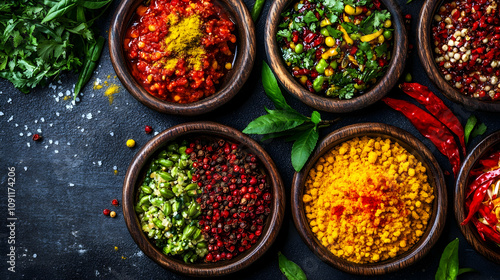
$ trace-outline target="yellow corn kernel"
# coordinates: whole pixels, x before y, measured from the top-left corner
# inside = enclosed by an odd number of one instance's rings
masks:
[[[333,47],[335,44],[335,39],[333,37],[329,36],[327,38],[326,36],[325,43],[328,47]]]

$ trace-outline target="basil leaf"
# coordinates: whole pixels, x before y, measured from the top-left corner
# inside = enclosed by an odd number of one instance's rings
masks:
[[[313,11],[308,11],[304,17],[303,19],[306,24],[309,24],[313,22],[317,22],[318,20],[315,15]]]
[[[280,252],[278,252],[279,266],[281,272],[285,275],[288,280],[307,280],[307,278],[304,272],[303,271],[298,265],[293,262],[289,260]]]
[[[290,137],[284,140],[288,142],[296,140],[291,138],[295,135],[297,135],[301,133],[299,132],[313,128],[315,125],[312,123],[305,123],[301,125],[292,129],[280,132],[274,133],[270,133],[263,136],[261,140],[264,141],[272,138],[276,138],[286,136],[290,136]]]
[[[80,3],[79,4],[85,8],[90,9],[99,9],[105,6],[111,2],[113,0],[107,0],[103,1],[83,1]]]
[[[269,66],[266,62],[263,62],[262,71],[262,81],[266,95],[271,99],[277,109],[284,109],[291,110],[295,111],[288,105],[284,97],[281,92],[276,79]]]
[[[456,279],[459,270],[458,257],[458,251],[459,239],[457,238],[452,241],[447,245],[442,254],[439,265],[438,269],[435,276],[435,280],[452,279]]]
[[[292,165],[298,173],[302,168],[306,162],[316,145],[317,141],[319,137],[319,133],[317,132],[316,127],[305,131],[299,134],[297,139],[294,143],[292,147],[291,157]]]
[[[62,0],[50,9],[45,17],[42,21],[42,23],[44,23],[51,20],[61,16],[67,12],[77,4],[74,0]]]
[[[468,119],[464,129],[464,134],[465,142],[467,145],[469,138],[469,137],[471,133],[477,122],[477,118],[473,115],[471,115]]]
[[[261,116],[249,123],[247,127],[243,131],[243,133],[250,134],[263,134],[279,132],[287,130],[298,126],[305,122],[307,118],[298,113],[282,110],[269,110],[271,113]]]
[[[475,128],[472,132],[470,136],[473,138],[483,134],[486,132],[487,128],[487,126],[483,123],[482,123],[475,127]]]
[[[315,111],[313,111],[311,117],[311,121],[315,124],[319,124],[320,120],[321,122],[321,117],[319,112]]]

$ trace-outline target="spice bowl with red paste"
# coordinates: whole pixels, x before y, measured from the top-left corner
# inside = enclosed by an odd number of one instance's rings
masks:
[[[437,241],[444,228],[447,208],[447,192],[441,168],[428,148],[416,138],[406,131],[389,125],[378,123],[360,123],[341,128],[331,133],[318,143],[318,147],[302,170],[294,175],[292,185],[291,198],[293,219],[299,234],[309,248],[324,262],[338,269],[353,274],[372,276],[385,274],[406,268],[422,259]]]
[[[417,29],[418,35],[418,51],[420,59],[429,77],[441,90],[446,97],[456,102],[464,104],[469,108],[496,112],[500,111],[500,9],[498,1],[489,0],[481,1],[462,0],[446,1],[431,0],[425,2],[421,10]]]
[[[127,226],[134,240],[146,255],[165,268],[188,276],[217,276],[229,274],[249,266],[265,253],[275,240],[283,220],[285,204],[283,183],[271,158],[256,142],[235,129],[212,122],[197,122],[177,125],[163,131],[142,147],[133,159],[125,176],[123,191],[123,211]]]
[[[265,45],[268,61],[278,80],[286,90],[309,106],[326,112],[344,113],[354,111],[369,106],[382,98],[394,87],[404,68],[408,43],[406,31],[398,4],[391,0],[377,0],[361,1],[361,5],[323,1],[276,0],[271,6],[265,29]]]
[[[462,232],[469,243],[474,249],[487,258],[492,261],[500,264],[500,172],[500,130],[489,135],[476,146],[468,156],[463,164],[456,182],[455,191],[455,203],[454,207],[456,220]]]
[[[130,93],[139,101],[150,108],[164,113],[184,115],[199,115],[214,110],[229,101],[240,90],[250,74],[254,62],[256,49],[254,25],[245,4],[241,1],[217,0],[204,1],[198,0],[183,1],[175,0],[154,0],[150,1],[130,0],[121,2],[116,11],[109,30],[109,43],[111,60],[118,77]]]

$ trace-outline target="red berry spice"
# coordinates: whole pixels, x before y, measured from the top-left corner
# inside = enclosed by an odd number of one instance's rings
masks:
[[[104,208],[103,213],[105,216],[109,216],[111,211],[109,209],[105,209]]]
[[[38,134],[34,134],[32,137],[33,140],[36,141],[41,141],[42,140],[42,136],[41,136]]]
[[[118,206],[119,204],[119,203],[117,199],[113,199],[111,203],[113,204],[111,205]]]
[[[411,14],[407,14],[405,15],[405,19],[411,20],[410,19],[412,18]]]
[[[145,131],[148,135],[149,134],[153,131],[153,128],[151,126],[147,125],[145,127]]]

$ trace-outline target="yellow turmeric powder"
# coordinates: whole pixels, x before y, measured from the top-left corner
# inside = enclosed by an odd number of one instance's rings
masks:
[[[379,262],[391,258],[408,250],[417,242],[426,229],[431,213],[434,196],[433,189],[427,181],[426,168],[416,158],[397,143],[387,139],[363,137],[364,138],[354,138],[339,145],[321,157],[310,171],[306,180],[306,187],[303,199],[306,215],[312,231],[320,242],[335,255],[352,262],[359,263]]]
[[[176,67],[178,59],[183,58],[186,60],[189,66],[196,70],[201,70],[202,60],[206,53],[200,42],[200,40],[203,34],[201,28],[203,22],[199,15],[195,14],[180,20],[177,15],[171,14],[169,18],[171,26],[169,27],[168,34],[164,40],[165,50],[172,56],[163,67],[170,70]]]

